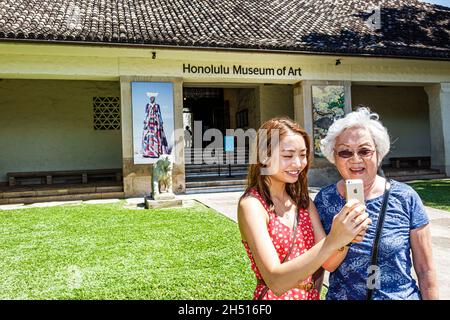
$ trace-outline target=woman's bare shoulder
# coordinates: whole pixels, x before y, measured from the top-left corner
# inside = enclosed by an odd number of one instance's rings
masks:
[[[269,224],[269,216],[263,205],[260,200],[256,197],[252,195],[248,195],[242,198],[241,198],[238,204],[238,213],[237,211],[238,224],[241,231],[241,237],[243,241],[246,241],[246,235],[249,231],[249,229],[252,229],[256,226],[260,226]]]
[[[260,217],[262,212],[266,214],[261,216],[268,216],[265,209],[263,205],[259,199],[253,195],[249,194],[241,198],[238,204],[238,215],[243,216],[241,215],[250,216],[256,216]]]
[[[263,206],[260,200],[255,196],[251,194],[246,194],[239,200],[238,207],[242,209],[253,209],[261,207],[263,208]]]

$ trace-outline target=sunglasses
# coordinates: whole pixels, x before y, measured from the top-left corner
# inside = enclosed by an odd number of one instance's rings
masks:
[[[345,150],[337,151],[336,153],[340,158],[347,159],[353,157],[355,153],[360,157],[363,158],[368,158],[372,156],[374,153],[376,151],[368,148],[361,148],[356,151],[352,151],[347,149]]]

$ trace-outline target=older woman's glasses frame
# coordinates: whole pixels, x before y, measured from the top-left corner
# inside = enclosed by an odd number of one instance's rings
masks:
[[[370,158],[375,152],[375,150],[367,148],[362,148],[355,151],[349,150],[348,149],[337,151],[335,150],[336,155],[344,159],[348,159],[353,157],[355,153],[361,158]]]

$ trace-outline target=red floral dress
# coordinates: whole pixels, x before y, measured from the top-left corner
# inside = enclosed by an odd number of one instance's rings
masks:
[[[269,215],[268,231],[279,257],[281,263],[288,252],[292,242],[292,230],[280,221],[280,219],[273,210],[270,210],[267,204],[255,189],[250,189],[250,194],[258,198],[265,208]],[[287,261],[303,254],[315,245],[314,235],[308,210],[300,208],[299,213],[298,227],[297,227],[295,244]],[[262,298],[264,300],[320,300],[320,294],[315,288],[309,291],[297,288],[293,288],[286,292],[281,296],[277,296],[269,289]],[[257,279],[263,279],[255,263],[254,259],[246,241],[242,241],[246,250],[251,263],[251,267],[255,274]],[[258,284],[254,292],[253,298],[255,301],[266,286],[262,284]],[[308,283],[312,281],[312,275],[302,283]]]

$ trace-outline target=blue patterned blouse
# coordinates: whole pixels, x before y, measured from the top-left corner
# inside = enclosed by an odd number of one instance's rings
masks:
[[[411,187],[403,183],[392,180],[391,189],[378,252],[379,280],[377,284],[368,275],[371,259],[371,250],[374,239],[378,217],[383,201],[383,195],[366,201],[366,211],[373,222],[368,228],[363,242],[354,244],[350,248],[346,258],[336,271],[330,274],[329,281],[329,290],[327,294],[327,300],[365,300],[367,291],[367,283],[377,286],[373,294],[373,300],[386,300],[421,299],[421,295],[415,280],[411,276],[412,260],[411,262],[410,230],[426,225],[429,221],[420,197]],[[346,203],[345,199],[338,193],[336,184],[332,184],[320,190],[314,201],[320,215],[322,223],[326,233],[330,232],[333,218]]]

